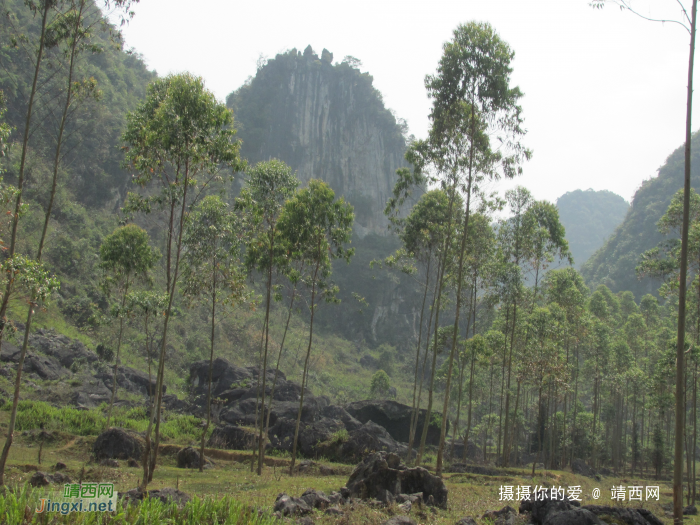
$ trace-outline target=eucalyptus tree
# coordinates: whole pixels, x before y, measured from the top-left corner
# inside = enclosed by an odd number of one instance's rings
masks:
[[[290,475],[293,475],[297,449],[298,437],[313,339],[314,316],[322,300],[329,302],[336,301],[337,287],[332,285],[329,280],[332,270],[331,262],[336,259],[342,259],[348,262],[354,253],[354,249],[345,248],[350,242],[354,217],[352,206],[342,198],[336,200],[333,190],[323,181],[312,179],[307,187],[300,190],[285,203],[278,224],[280,235],[285,238],[292,253],[294,259],[307,261],[304,273],[301,278],[310,293],[308,305],[310,311],[309,336],[302,376],[301,390],[293,443]]]
[[[522,125],[521,109],[518,103],[522,95],[520,88],[510,86],[511,62],[515,54],[488,23],[471,22],[457,27],[453,34],[453,40],[445,44],[436,75],[427,77],[426,86],[433,101],[431,119],[437,146],[444,155],[442,167],[453,177],[459,181],[454,188],[464,194],[465,207],[462,211],[461,239],[458,254],[455,317],[446,383],[446,394],[442,411],[441,434],[436,463],[436,473],[441,475],[453,362],[459,329],[462,279],[473,195],[479,195],[484,181],[513,177],[522,172],[520,164],[530,157],[530,152],[519,142],[526,133]],[[491,148],[490,136],[498,136],[499,148]],[[438,297],[438,314],[440,309],[440,298]]]
[[[506,192],[506,196],[512,215],[500,222],[498,232],[500,251],[503,261],[523,269],[529,268],[533,273],[534,283],[529,308],[531,312],[537,302],[541,274],[555,259],[572,261],[565,235],[564,227],[560,223],[557,209],[554,205],[545,201],[535,201],[529,191],[521,186]],[[506,307],[508,311],[506,327],[510,338],[505,380],[505,418],[503,446],[503,464],[508,466],[510,444],[512,440],[512,422],[510,404],[513,355],[516,350],[516,327],[518,326],[519,306],[529,296],[521,286],[507,287]],[[520,381],[515,395],[519,400]],[[518,408],[516,399],[515,414]]]
[[[39,29],[34,40],[28,40],[25,35],[12,38],[13,42],[21,42],[25,48],[27,59],[32,62],[34,71],[27,99],[27,105],[22,132],[22,143],[17,178],[17,190],[14,196],[15,205],[11,223],[11,230],[7,257],[12,258],[16,253],[18,226],[23,206],[23,195],[30,139],[37,96],[41,87],[39,80],[47,48],[65,44],[69,65],[66,85],[67,89],[54,161],[54,182],[57,177],[58,164],[61,158],[61,151],[65,122],[74,99],[73,90],[84,95],[95,94],[92,82],[72,82],[76,54],[86,46],[89,34],[84,25],[86,12],[91,10],[86,0],[28,0],[23,3],[31,12],[33,16],[40,18]],[[122,26],[133,16],[132,6],[140,0],[104,0],[102,4],[106,10],[114,10],[120,14]],[[0,341],[4,334],[7,309],[14,281],[8,278],[0,307]],[[45,214],[45,224],[38,252],[40,261],[53,202],[52,198]],[[51,195],[55,193],[55,183]]]
[[[144,194],[129,193],[123,210],[128,213],[163,211],[167,222],[165,237],[165,292],[168,297],[161,337],[157,377],[155,413],[151,413],[145,439],[144,462],[150,458],[149,479],[140,486],[143,491],[152,478],[158,449],[164,370],[170,318],[180,276],[180,264],[185,221],[197,196],[196,192],[216,180],[220,180],[222,167],[238,172],[245,166],[239,156],[240,143],[234,140],[233,117],[232,112],[215,99],[214,95],[204,87],[204,80],[187,73],[158,78],[149,86],[147,96],[135,111],[127,114],[127,126],[123,136],[126,166],[134,172],[134,181],[143,188]],[[155,445],[151,455],[151,435],[155,419]]]
[[[440,255],[446,233],[445,226],[448,222],[449,199],[444,190],[436,189],[423,194],[403,221],[399,236],[403,244],[402,251],[393,256],[392,264],[406,256],[414,260],[423,267],[424,275],[423,296],[419,320],[418,336],[416,344],[416,358],[414,370],[414,381],[412,401],[412,413],[409,431],[409,440],[407,456],[407,461],[411,461],[416,428],[420,407],[419,378],[422,388],[422,383],[425,370],[420,368],[420,353],[423,335],[426,302],[431,283],[440,271]],[[431,329],[428,322],[428,331]],[[426,339],[430,336],[428,332]]]
[[[525,318],[529,334],[527,350],[523,355],[523,373],[526,381],[530,382],[537,390],[537,415],[538,442],[537,459],[533,461],[532,472],[533,476],[543,450],[544,438],[544,430],[547,410],[543,408],[543,394],[547,388],[550,396],[553,386],[563,381],[565,376],[565,369],[560,353],[560,346],[562,335],[561,326],[564,316],[561,309],[555,304],[548,307],[537,307]]]
[[[152,374],[153,348],[158,321],[163,317],[167,308],[168,299],[167,294],[150,290],[131,291],[126,295],[125,310],[128,314],[130,318],[138,322],[143,321],[144,348],[148,366],[149,383],[148,392],[151,405],[155,399],[155,392],[151,390],[152,384]]]
[[[466,462],[468,450],[468,444],[472,423],[473,391],[473,386],[475,379],[475,364],[479,361],[486,355],[487,340],[479,334],[475,334],[472,338],[468,339],[465,346],[466,354],[463,358],[465,365],[468,358],[470,364],[469,375],[468,405],[467,412],[467,425],[463,439],[463,453],[462,460]],[[458,420],[456,421],[454,433],[456,434],[458,429]],[[462,386],[460,380],[460,393]],[[461,400],[461,395],[457,397]]]
[[[676,341],[676,385],[685,384],[684,377],[683,359],[685,350],[686,316],[686,290],[688,278],[688,258],[690,219],[691,163],[692,113],[694,58],[697,24],[697,0],[692,0],[689,12],[680,0],[673,5],[680,8],[681,19],[657,19],[639,12],[634,8],[629,0],[595,0],[590,4],[596,8],[602,8],[607,1],[618,5],[621,9],[629,11],[645,20],[664,23],[669,22],[686,30],[689,36],[689,51],[687,75],[684,162],[684,196],[683,200],[679,275],[679,296]],[[684,398],[679,387],[675,395],[676,412],[675,427],[673,497],[673,509],[674,523],[683,523],[682,489],[684,416]]]
[[[261,398],[257,475],[262,475],[264,445],[265,409],[270,310],[273,290],[273,276],[276,269],[285,265],[284,239],[279,239],[278,222],[285,202],[291,198],[299,185],[299,181],[290,167],[280,160],[272,160],[258,163],[247,172],[248,177],[246,186],[237,200],[237,206],[245,211],[250,218],[250,226],[253,232],[253,239],[249,242],[245,255],[246,266],[251,270],[255,270],[266,274],[264,337],[258,383],[258,391]],[[256,425],[258,409],[256,404]]]
[[[572,403],[574,408],[572,437],[575,433],[575,427],[577,419],[578,399],[579,349],[585,333],[586,300],[589,291],[580,273],[571,267],[553,270],[546,275],[544,283],[544,291],[547,304],[555,303],[564,311],[563,336],[563,345],[566,353],[564,362],[567,367],[568,384],[574,383],[574,389]],[[562,433],[566,437],[567,412],[567,397],[565,394],[563,410],[563,426]],[[562,454],[562,468],[566,465],[567,442],[565,438]],[[570,357],[573,353],[574,367],[570,367]]]
[[[235,305],[245,300],[245,273],[240,263],[239,254],[242,232],[238,217],[227,209],[227,204],[223,202],[219,196],[213,195],[205,198],[196,206],[188,216],[185,224],[182,284],[183,294],[192,299],[204,298],[210,311],[210,350],[206,410],[206,420],[201,437],[199,471],[203,472],[205,439],[211,422],[211,395],[215,340],[217,305],[227,303]]]
[[[21,255],[16,254],[11,258],[6,259],[2,266],[2,270],[13,277],[15,287],[24,292],[30,307],[28,315],[29,321],[36,309],[40,307],[60,286],[60,282],[47,271],[40,262]],[[4,486],[4,476],[6,464],[13,441],[19,400],[23,366],[28,345],[29,332],[25,330],[20,356],[18,361],[14,387],[13,399],[7,431],[7,435],[0,459],[0,486]]]
[[[113,376],[112,394],[105,428],[109,428],[110,421],[117,390],[117,376],[126,312],[126,300],[131,287],[137,280],[150,283],[149,272],[160,258],[160,253],[150,246],[150,237],[146,231],[134,224],[129,224],[118,228],[104,239],[100,247],[100,267],[105,273],[103,287],[108,296],[115,292],[119,295],[117,304],[112,310],[112,315],[119,319],[119,326]]]

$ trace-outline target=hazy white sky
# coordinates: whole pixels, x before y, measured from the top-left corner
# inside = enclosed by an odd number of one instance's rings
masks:
[[[577,189],[608,189],[630,200],[642,181],[653,176],[669,154],[684,142],[684,133],[689,34],[678,25],[646,22],[611,5],[600,11],[589,7],[589,0],[437,0],[417,2],[408,0],[300,1],[162,0],[141,0],[133,20],[124,31],[126,44],[142,54],[149,67],[161,74],[186,70],[202,76],[220,100],[254,74],[259,55],[269,57],[294,47],[303,50],[309,43],[319,55],[325,46],[339,62],[346,54],[359,58],[383,95],[386,106],[408,121],[410,132],[419,137],[426,135],[430,105],[423,83],[425,75],[435,71],[443,46],[459,23],[472,20],[489,21],[515,52],[512,81],[525,93],[522,102],[527,133],[525,141],[535,154],[516,183],[527,186],[537,198],[553,200],[565,192]],[[676,0],[632,0],[635,8],[651,16],[681,17]],[[700,128],[700,108],[694,111],[694,129]]]

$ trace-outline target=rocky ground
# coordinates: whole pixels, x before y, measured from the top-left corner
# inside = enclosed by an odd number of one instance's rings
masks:
[[[280,372],[273,393],[274,370],[267,370],[267,395],[272,397],[268,451],[262,477],[250,472],[250,449],[256,439],[250,428],[255,418],[258,372],[218,359],[214,367],[215,426],[205,449],[205,472],[198,473],[200,458],[197,442],[161,445],[159,464],[150,496],[184,505],[192,497],[213,497],[227,493],[287,522],[349,524],[443,523],[452,525],[533,523],[542,525],[581,524],[603,524],[656,525],[669,522],[671,488],[663,482],[618,476],[609,471],[595,472],[578,459],[570,472],[537,472],[533,479],[527,469],[504,469],[484,464],[481,450],[470,443],[467,450],[468,462],[454,462],[442,479],[432,475],[429,456],[426,468],[410,468],[404,464],[410,407],[393,401],[362,401],[342,406],[332,405],[329,399],[306,392],[299,443],[301,455],[293,477],[288,474],[290,448],[301,388]],[[93,437],[75,437],[56,430],[24,431],[19,435],[10,457],[8,476],[10,483],[21,484],[28,481],[39,490],[55,490],[65,482],[113,481],[125,501],[137,504],[145,496],[134,490],[139,481],[143,436],[138,432],[115,428]],[[30,338],[31,348],[24,367],[25,379],[49,403],[89,410],[110,398],[113,372],[80,342],[40,329]],[[166,418],[169,413],[204,414],[208,362],[202,361],[191,364],[188,399],[165,395]],[[503,500],[498,494],[503,485],[536,487],[582,486],[582,502],[544,500],[535,502]],[[156,385],[144,372],[120,366],[117,377],[121,404],[145,406]],[[661,485],[659,502],[611,505],[610,486],[621,485]],[[4,342],[0,354],[0,375],[13,377],[19,349]],[[439,429],[431,426],[427,442],[436,444]],[[0,412],[0,427],[6,427],[7,412]],[[598,501],[591,497],[596,487],[604,494]],[[459,458],[463,452],[458,442],[454,452]]]

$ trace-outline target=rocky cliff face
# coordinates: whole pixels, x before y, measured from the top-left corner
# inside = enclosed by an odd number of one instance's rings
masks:
[[[382,211],[394,187],[396,169],[406,165],[404,160],[405,142],[402,127],[384,106],[381,95],[372,85],[372,77],[354,67],[350,59],[334,66],[332,54],[325,49],[320,59],[309,46],[303,53],[293,50],[276,56],[259,69],[255,77],[227,97],[227,104],[233,109],[240,137],[243,141],[242,155],[251,162],[279,158],[294,168],[303,184],[313,177],[326,181],[338,195],[342,195],[354,205],[356,214],[355,231],[362,238],[369,232],[385,235],[387,222]]]

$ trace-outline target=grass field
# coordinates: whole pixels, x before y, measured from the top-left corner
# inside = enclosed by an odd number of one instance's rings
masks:
[[[78,436],[67,433],[54,433],[55,439],[43,445],[42,464],[38,464],[38,445],[35,433],[20,434],[11,452],[7,477],[9,491],[0,500],[0,521],[9,525],[29,523],[112,523],[116,524],[181,523],[214,524],[272,523],[274,519],[264,513],[260,516],[250,508],[270,510],[278,494],[284,492],[297,497],[310,487],[328,493],[345,485],[353,466],[320,462],[334,471],[333,475],[323,475],[318,468],[292,477],[287,473],[288,458],[270,457],[261,477],[250,471],[249,452],[208,451],[216,465],[202,473],[176,468],[175,453],[181,445],[165,444],[151,488],[176,487],[196,498],[183,508],[152,502],[108,515],[90,513],[77,515],[35,514],[34,510],[40,497],[50,497],[63,487],[27,490],[27,481],[36,469],[50,472],[58,460],[68,465],[66,473],[75,481],[113,482],[117,490],[125,491],[136,487],[141,474],[140,468],[128,468],[125,461],[117,468],[104,467],[89,462],[94,436]],[[581,486],[583,504],[611,505],[611,486],[660,485],[660,501],[642,503],[666,523],[670,523],[661,505],[671,503],[671,488],[668,483],[631,477],[621,478],[606,477],[599,481],[560,471],[538,472],[532,480],[527,469],[509,469],[496,476],[468,474],[445,474],[445,481],[449,491],[448,508],[411,513],[416,523],[453,525],[460,517],[473,516],[481,523],[488,523],[480,517],[488,510],[497,510],[508,504],[517,508],[517,502],[499,500],[499,487],[504,486]],[[319,524],[359,524],[378,525],[394,514],[403,513],[395,506],[384,508],[365,505],[344,507],[345,517],[333,517],[317,512],[312,518]],[[595,500],[590,496],[596,487],[601,491],[601,499]],[[699,517],[689,517],[686,523],[700,523]]]

